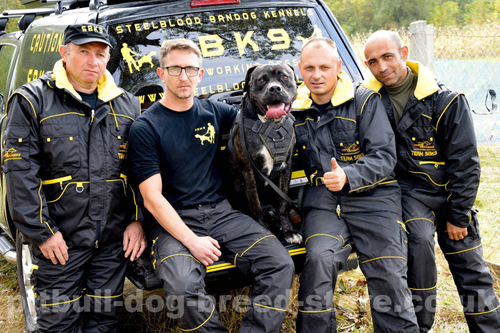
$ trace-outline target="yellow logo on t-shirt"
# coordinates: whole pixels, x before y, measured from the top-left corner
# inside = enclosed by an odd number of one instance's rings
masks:
[[[199,134],[195,134],[195,138],[201,139],[200,140],[202,145],[204,145],[205,140],[206,141],[210,144],[215,144],[215,130],[214,126],[210,123],[207,124],[207,129],[206,133],[201,135]],[[204,129],[205,127],[201,128],[196,130],[199,130]]]

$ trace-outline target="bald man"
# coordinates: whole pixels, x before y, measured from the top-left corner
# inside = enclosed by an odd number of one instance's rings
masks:
[[[421,332],[428,332],[432,327],[435,315],[437,274],[434,252],[434,236],[437,231],[439,244],[447,260],[461,298],[470,332],[500,332],[500,310],[499,303],[493,288],[493,279],[483,257],[476,211],[473,207],[479,184],[480,170],[479,160],[471,113],[465,96],[447,87],[435,79],[429,70],[417,62],[408,61],[408,47],[403,45],[398,34],[390,31],[377,31],[367,39],[364,51],[367,65],[374,77],[365,81],[364,86],[380,93],[397,139],[397,156],[396,177],[401,187],[403,216],[409,235],[408,284],[413,294],[413,301]]]
[[[341,70],[341,64],[335,43],[328,38],[313,38],[303,45],[299,66],[304,82],[298,89],[297,101],[293,104],[299,161],[306,172],[311,186],[307,188],[303,205],[306,258],[300,281],[297,333],[330,333],[336,331],[336,321],[333,302],[333,290],[340,270],[351,250],[351,243],[355,244],[359,258],[360,266],[366,278],[370,295],[374,332],[419,332],[406,279],[407,269],[407,256],[406,233],[402,227],[400,189],[394,178],[393,170],[396,163],[395,139],[379,96],[372,91],[352,82],[347,74]]]

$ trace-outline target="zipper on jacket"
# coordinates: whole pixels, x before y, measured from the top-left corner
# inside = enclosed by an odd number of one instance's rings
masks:
[[[63,182],[72,180],[72,176],[70,175],[68,176],[62,177],[54,179],[48,180],[42,180],[42,185],[46,185],[55,184],[59,183],[61,191],[63,190]]]
[[[337,198],[337,202],[336,213],[338,217],[339,221],[340,219],[341,210],[340,201],[340,195],[338,195]]]
[[[91,116],[90,127],[93,123],[95,114],[95,110],[93,108],[91,111]]]
[[[419,161],[420,166],[421,165],[428,164],[434,164],[435,168],[438,169],[440,165],[445,165],[445,162],[429,161]]]
[[[96,222],[96,233],[95,248],[98,249],[99,247],[98,242],[100,234],[100,232],[101,222]]]

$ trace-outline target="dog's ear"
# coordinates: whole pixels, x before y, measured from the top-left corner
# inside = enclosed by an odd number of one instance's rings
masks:
[[[293,78],[295,81],[296,78],[295,71],[293,66],[289,64],[287,64],[291,69],[293,74]]]
[[[255,69],[256,69],[258,65],[256,65],[248,69],[246,74],[244,87],[243,90],[244,93],[247,93],[249,89],[249,86],[251,75]]]

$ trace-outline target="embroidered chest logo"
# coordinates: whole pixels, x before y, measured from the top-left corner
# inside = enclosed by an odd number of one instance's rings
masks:
[[[200,140],[202,145],[204,145],[205,141],[209,143],[210,144],[215,144],[215,130],[214,126],[210,123],[209,122],[205,128],[205,126],[198,128],[195,129],[195,132],[198,132],[206,130],[207,131],[203,134],[195,134],[195,138],[199,139]]]
[[[128,147],[128,141],[124,142],[125,143],[120,144],[119,149],[119,154],[118,152],[119,159],[127,159]]]
[[[16,149],[14,148],[9,148],[5,153],[3,157],[5,161],[18,159],[22,159],[21,153],[18,153]]]
[[[340,143],[341,149],[341,159],[344,161],[350,162],[359,160],[360,158],[364,156],[364,155],[361,151],[359,144],[359,141],[354,142],[356,143],[348,144]]]
[[[413,145],[412,156],[420,157],[424,157],[435,156],[437,155],[437,150],[436,152],[434,141],[432,137],[428,139],[418,139],[414,137],[412,137]]]

